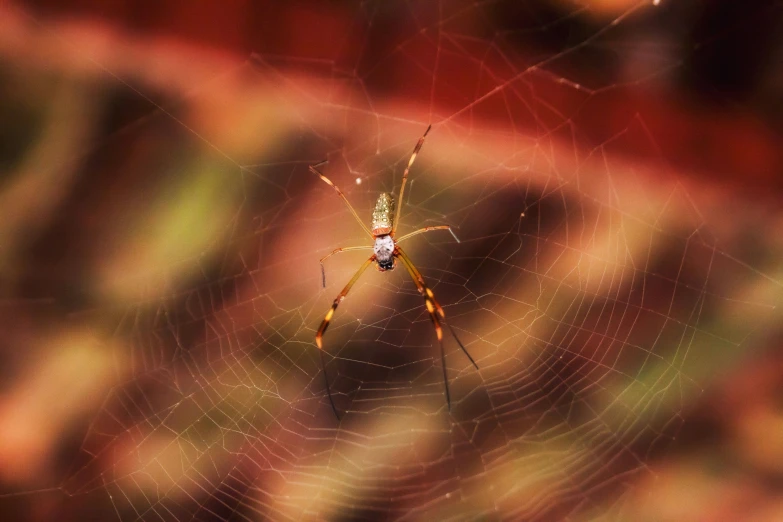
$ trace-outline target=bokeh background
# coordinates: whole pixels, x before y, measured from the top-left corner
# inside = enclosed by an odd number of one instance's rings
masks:
[[[783,358],[781,354],[782,180],[783,3],[767,2],[499,0],[491,1],[79,1],[0,2],[0,520],[783,520]],[[360,252],[330,258],[324,290],[317,260],[334,248],[367,241],[340,200],[306,168],[327,158],[326,171],[368,220],[378,192],[395,190],[413,146],[428,124],[434,125],[412,172],[401,232],[439,223],[453,225],[463,242],[435,232],[412,240],[407,247],[481,370],[475,371],[450,338],[446,341],[453,407],[446,410],[438,348],[420,297],[402,269],[383,274],[370,270],[342,304],[324,341],[339,420],[331,413],[313,337],[326,309],[363,258]]]

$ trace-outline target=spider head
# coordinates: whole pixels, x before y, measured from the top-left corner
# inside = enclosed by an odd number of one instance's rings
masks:
[[[376,265],[378,270],[381,271],[393,270],[396,266],[396,261],[393,257],[387,261],[382,261],[376,258]]]
[[[375,243],[373,248],[376,258],[377,267],[379,271],[393,270],[396,264],[396,261],[393,254],[395,247],[394,241],[389,234],[375,237]]]

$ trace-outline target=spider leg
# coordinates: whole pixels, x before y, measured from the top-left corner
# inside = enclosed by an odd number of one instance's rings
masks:
[[[322,282],[324,289],[326,286],[324,261],[328,258],[335,254],[342,252],[348,251],[363,250],[368,250],[373,249],[373,246],[360,246],[344,247],[338,248],[334,250],[319,260],[321,266],[322,278]]]
[[[399,247],[396,248],[399,256],[402,260],[417,285],[420,293],[426,297],[430,298],[439,314],[462,350],[477,370],[479,369],[477,364],[464,346],[454,330],[449,324],[445,322],[445,313],[443,309],[436,299],[433,292],[426,284],[421,274],[405,252]]]
[[[409,162],[403,174],[399,197],[395,217],[393,221],[393,228],[391,234],[393,236],[399,223],[403,204],[403,196],[407,179],[410,169],[414,162],[423,144],[425,139],[431,128],[430,124],[425,132],[418,141],[409,160]]]
[[[374,236],[361,219],[344,194],[330,179],[324,176],[317,168],[329,161],[325,160],[315,165],[309,167],[310,171],[317,175],[326,183],[335,189],[337,193],[343,200],[357,221],[367,234],[374,238]]]
[[[450,331],[462,350],[477,370],[479,369],[477,364],[464,346],[454,330],[449,324],[445,322],[445,313],[443,309],[436,299],[433,292],[426,284],[419,271],[404,251],[399,247],[396,248],[400,257],[417,285],[420,293],[431,300],[434,306],[441,318],[443,323],[447,325]]]
[[[427,286],[418,270],[401,248],[397,247],[396,255],[400,258],[424,299],[427,310],[435,327],[437,337],[441,350],[441,356],[445,390],[446,397],[449,410],[450,410],[450,397],[444,347],[442,340],[442,333],[441,322],[445,323],[459,345],[476,369],[479,368],[460,340],[451,326],[445,322],[445,314],[442,308],[435,298],[431,289]]]
[[[361,276],[375,259],[375,255],[372,255],[365,261],[347,284],[335,299],[331,307],[325,316],[316,334],[316,344],[321,354],[321,363],[328,395],[332,408],[339,421],[340,417],[332,398],[326,367],[323,355],[323,349],[322,338],[338,306]]]
[[[329,380],[328,375],[326,371],[326,365],[324,357],[324,350],[319,350],[323,376],[329,400],[334,414],[338,421],[340,420],[340,416],[338,412],[334,403],[330,388]]]
[[[449,231],[456,241],[457,243],[461,242],[452,229],[452,227],[448,225],[441,225],[439,226],[428,226],[418,230],[405,235],[400,238],[395,240],[397,244],[398,243],[409,238],[429,231],[444,230],[449,230]]]
[[[442,368],[447,406],[450,412],[451,404],[447,370],[445,358],[445,350],[442,338],[442,329],[438,315],[435,313],[436,305],[432,299],[426,295],[424,290],[412,269],[408,260],[402,258],[403,263],[425,299],[425,303],[426,307],[436,331],[437,339],[440,347]]]

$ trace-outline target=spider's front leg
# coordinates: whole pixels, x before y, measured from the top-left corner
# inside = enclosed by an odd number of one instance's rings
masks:
[[[435,298],[433,291],[427,286],[421,274],[402,249],[398,246],[395,251],[395,256],[399,257],[403,263],[417,287],[420,293],[425,298],[425,305],[430,316],[436,331],[436,335],[441,349],[441,358],[444,380],[445,391],[448,407],[450,411],[450,395],[448,383],[448,378],[445,360],[445,351],[442,339],[442,331],[441,322],[445,323],[462,350],[477,370],[479,369],[476,363],[456,334],[451,326],[445,322],[445,313],[440,305]]]
[[[332,398],[328,377],[326,372],[322,341],[323,336],[336,310],[340,303],[347,295],[352,287],[375,259],[375,255],[372,255],[364,262],[352,278],[335,299],[329,310],[326,314],[317,332],[315,339],[320,352],[321,363],[328,395],[334,413],[339,421],[340,417]]]

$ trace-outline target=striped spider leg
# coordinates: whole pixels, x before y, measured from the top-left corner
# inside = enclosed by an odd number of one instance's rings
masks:
[[[323,373],[328,396],[334,413],[339,421],[340,417],[332,397],[328,377],[326,370],[323,352],[322,338],[338,306],[371,263],[376,260],[374,254],[366,260],[343,289],[334,300],[332,305],[323,320],[316,335],[316,343],[319,349]]]
[[[399,242],[429,231],[448,230],[457,242],[460,241],[449,225],[428,226],[395,239],[395,232],[401,216],[402,199],[409,172],[431,128],[429,127],[418,141],[404,171],[398,201],[400,202],[394,215],[394,201],[389,193],[380,193],[374,209],[370,229],[364,224],[342,191],[328,178],[317,169],[327,161],[310,166],[310,170],[335,190],[342,199],[358,223],[373,240],[373,245],[355,246],[338,248],[320,259],[323,286],[326,287],[324,261],[335,254],[347,251],[362,250],[373,250],[373,254],[365,261],[336,298],[323,320],[316,334],[316,344],[319,349],[322,369],[329,399],[334,413],[339,421],[340,416],[332,397],[323,351],[323,336],[338,306],[368,267],[374,262],[378,271],[394,270],[399,258],[425,300],[425,305],[431,317],[441,349],[441,359],[445,384],[445,391],[449,411],[451,406],[441,323],[447,324],[451,333],[457,341],[460,347],[477,369],[477,365],[451,327],[445,320],[444,311],[423,279],[419,271],[398,245]]]
[[[465,347],[449,323],[445,323],[445,313],[443,309],[436,299],[433,292],[426,284],[421,274],[407,255],[399,246],[395,255],[399,257],[403,263],[417,287],[420,293],[424,298],[426,307],[436,331],[436,335],[440,346],[441,356],[441,361],[448,409],[450,410],[451,404],[446,363],[445,358],[445,351],[443,343],[441,323],[446,324],[457,343],[473,365],[478,371],[479,367]]]

